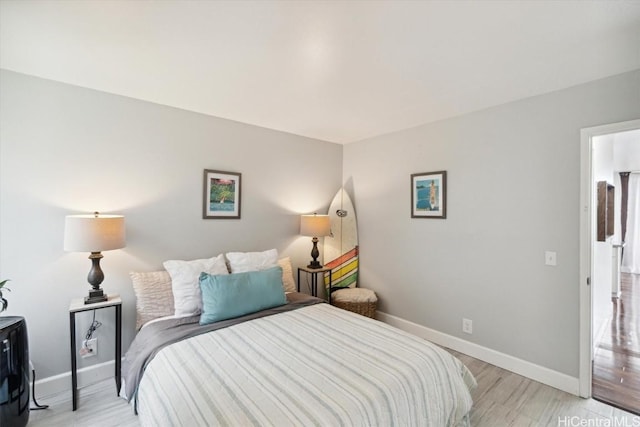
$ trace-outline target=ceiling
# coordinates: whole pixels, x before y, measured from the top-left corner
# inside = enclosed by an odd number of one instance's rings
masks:
[[[262,1],[208,1],[204,0],[122,1],[0,0],[0,68],[328,141],[346,143],[474,111],[640,68],[640,0],[602,1]]]

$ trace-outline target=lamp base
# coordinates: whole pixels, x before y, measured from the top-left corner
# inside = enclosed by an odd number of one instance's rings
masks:
[[[312,260],[308,266],[307,267],[307,268],[314,269],[318,269],[322,268],[322,266],[319,261],[317,261],[318,256],[319,258],[319,251],[317,247],[318,239],[317,237],[313,237],[312,240],[313,245],[311,253]]]
[[[102,289],[93,289],[89,291],[89,296],[85,297],[84,300],[84,304],[92,304],[100,302],[103,302],[108,300],[108,296],[104,294]]]
[[[320,269],[324,267],[318,261],[314,260],[310,262],[310,263],[307,267],[307,268],[314,269]]]

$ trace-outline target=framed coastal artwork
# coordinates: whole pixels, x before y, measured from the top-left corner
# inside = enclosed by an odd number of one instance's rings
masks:
[[[241,215],[241,174],[234,172],[228,172],[213,170],[204,170],[203,201],[203,219],[240,219]]]
[[[446,171],[438,171],[436,172],[417,173],[411,175],[411,218],[431,218],[446,219]]]

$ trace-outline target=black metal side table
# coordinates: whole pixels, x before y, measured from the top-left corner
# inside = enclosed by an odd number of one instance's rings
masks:
[[[77,399],[78,395],[77,378],[76,329],[76,324],[75,320],[76,313],[87,311],[113,307],[115,308],[115,371],[116,391],[119,395],[121,384],[121,342],[122,320],[122,300],[118,294],[109,295],[107,301],[91,304],[84,304],[84,298],[77,298],[72,300],[69,307],[71,364],[72,386],[72,401],[73,411],[77,410]]]
[[[301,271],[311,275],[311,295],[317,297],[318,295],[318,274],[322,279],[322,283],[325,283],[324,279],[325,273],[328,272],[329,280],[328,286],[329,290],[328,294],[328,298],[329,304],[331,301],[331,296],[332,270],[331,268],[325,267],[315,269],[307,267],[298,267],[297,284],[297,291],[300,292],[300,275]]]

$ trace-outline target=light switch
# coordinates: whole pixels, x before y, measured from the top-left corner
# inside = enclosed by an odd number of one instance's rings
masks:
[[[551,266],[556,266],[557,264],[557,256],[556,252],[552,251],[545,251],[545,264]]]

